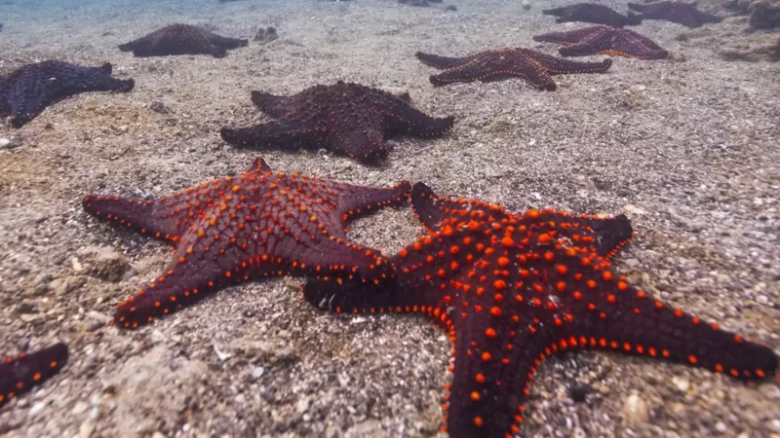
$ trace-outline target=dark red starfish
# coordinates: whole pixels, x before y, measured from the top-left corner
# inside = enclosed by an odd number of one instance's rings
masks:
[[[779,362],[773,351],[667,305],[631,285],[611,267],[610,257],[631,238],[631,227],[625,216],[598,218],[549,210],[512,213],[501,207],[476,201],[438,198],[423,184],[415,185],[412,195],[413,208],[424,224],[434,230],[390,258],[397,275],[389,281],[368,286],[334,279],[308,282],[303,289],[306,299],[321,307],[350,312],[422,312],[447,329],[454,346],[453,376],[444,417],[451,438],[492,438],[517,436],[520,430],[532,380],[543,360],[557,353],[588,348],[638,355],[705,368],[747,381],[774,376]]]
[[[37,116],[48,106],[58,101],[83,92],[100,91],[128,92],[134,88],[134,80],[121,80],[111,77],[112,65],[108,62],[99,67],[85,67],[58,61],[46,61],[38,63],[26,65],[4,76],[0,76],[0,117],[12,117],[12,127],[19,128]]]
[[[175,246],[174,257],[163,273],[146,289],[118,305],[114,322],[123,328],[135,328],[228,285],[254,278],[288,274],[349,279],[355,277],[362,281],[379,281],[392,272],[381,253],[347,242],[345,225],[353,219],[385,207],[406,203],[411,186],[406,181],[392,188],[361,187],[292,173],[274,172],[259,158],[253,167],[242,175],[212,181],[154,200],[88,195],[82,201],[85,211],[95,216],[164,240]]]
[[[28,354],[23,353],[16,357],[8,357],[0,362],[0,408],[15,397],[28,391],[35,386],[40,384],[55,374],[67,363],[68,355],[68,349],[66,345],[59,343]]]
[[[709,23],[719,23],[723,21],[723,18],[701,11],[697,7],[695,3],[685,3],[679,2],[666,1],[656,3],[646,4],[628,3],[628,8],[638,12],[637,18],[644,20],[664,20],[680,24],[690,28],[696,28]]]
[[[141,57],[195,54],[207,54],[219,58],[225,57],[228,50],[248,46],[248,40],[224,37],[195,26],[183,24],[171,24],[136,40],[120,45],[119,49],[124,52],[132,51],[136,57]]]
[[[292,149],[305,148],[312,149],[325,148],[347,155],[367,164],[376,164],[378,160],[387,156],[388,148],[384,143],[385,139],[401,135],[432,138],[441,136],[453,126],[454,117],[433,118],[410,106],[408,94],[396,96],[384,91],[357,84],[340,82],[329,86],[317,85],[292,96],[279,96],[258,92],[252,92],[252,100],[261,110],[277,120],[250,128],[238,129],[223,128],[221,134],[224,141],[239,147]]]
[[[641,19],[637,16],[633,15],[627,17],[604,5],[593,3],[579,3],[563,7],[544,10],[542,11],[543,15],[557,16],[556,23],[575,22],[585,22],[599,24],[616,27],[621,27],[629,25],[637,25],[641,23]]]
[[[648,60],[653,59],[663,59],[668,57],[669,53],[651,40],[631,30],[605,26],[595,26],[575,30],[550,33],[533,37],[534,41],[556,43],[566,46],[558,50],[562,56],[587,56],[596,54],[611,55]]]
[[[456,82],[470,82],[477,81],[488,82],[504,80],[511,78],[523,78],[536,88],[541,90],[554,91],[557,87],[551,76],[565,74],[594,73],[601,73],[607,71],[612,63],[611,59],[606,59],[600,62],[576,62],[558,58],[533,50],[517,48],[507,48],[503,49],[492,50],[461,58],[447,57],[417,52],[416,57],[424,63],[432,67],[445,70],[442,74],[430,76],[430,82],[435,86],[440,86]]]

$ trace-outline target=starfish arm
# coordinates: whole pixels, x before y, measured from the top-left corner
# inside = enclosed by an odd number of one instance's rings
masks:
[[[428,232],[435,232],[442,226],[453,221],[461,221],[472,217],[480,219],[485,219],[491,222],[500,222],[510,216],[497,204],[491,204],[478,200],[472,200],[456,198],[448,198],[437,195],[424,183],[418,182],[413,187],[411,195],[413,213],[421,222]]]
[[[285,119],[281,119],[247,128],[222,128],[220,132],[222,139],[227,143],[239,148],[266,149],[272,149],[292,151],[296,151],[301,147],[310,149],[320,144],[317,140],[322,136],[315,131],[313,124],[294,124]]]
[[[296,96],[278,96],[258,91],[253,91],[251,94],[251,101],[263,112],[274,118],[279,118],[284,116],[288,110],[296,101]]]
[[[550,209],[538,210],[529,210],[522,214],[507,214],[507,210],[497,204],[491,204],[472,199],[446,198],[437,195],[423,183],[416,183],[411,194],[413,211],[428,231],[434,231],[445,225],[450,225],[470,219],[525,228],[528,232],[550,233],[558,239],[565,239],[567,245],[595,250],[598,255],[610,258],[631,241],[633,234],[631,223],[625,215],[613,217],[598,217],[586,215],[577,215]]]
[[[571,7],[560,7],[558,8],[546,9],[542,10],[542,14],[545,15],[550,15],[554,16],[559,17],[563,16],[567,14],[567,11],[569,11]]]
[[[121,80],[111,77],[113,66],[109,63],[104,63],[101,67],[84,67],[72,66],[64,64],[53,64],[49,70],[52,77],[57,77],[60,81],[59,87],[60,91],[58,94],[68,95],[80,92],[97,91],[106,91],[127,92],[132,90],[135,82],[131,79],[127,80]]]
[[[249,44],[247,39],[242,39],[225,37],[212,33],[207,34],[211,43],[215,46],[228,50],[236,49],[241,47],[245,47]]]
[[[421,52],[416,52],[415,56],[423,63],[428,66],[439,69],[449,69],[461,66],[468,63],[474,59],[476,55],[475,56],[461,57],[447,57]]]
[[[582,62],[572,61],[544,54],[534,51],[528,51],[533,58],[542,65],[545,70],[552,76],[564,74],[602,73],[608,71],[612,64],[612,60],[608,58],[600,62]]]
[[[744,340],[738,335],[719,329],[717,324],[707,323],[680,310],[672,308],[650,297],[644,292],[628,285],[627,280],[612,273],[607,260],[601,257],[569,249],[555,253],[555,266],[545,267],[540,263],[529,268],[538,283],[550,291],[562,308],[569,311],[559,319],[565,322],[568,333],[576,339],[587,340],[588,345],[628,353],[646,355],[728,374],[739,379],[758,379],[774,376],[778,365],[777,357],[771,349]],[[550,251],[549,245],[539,245],[533,252],[540,254]],[[559,306],[552,305],[549,310],[554,313]]]
[[[115,310],[114,323],[121,328],[134,329],[151,322],[155,319],[198,301],[211,293],[236,281],[248,273],[250,268],[254,270],[253,274],[259,277],[270,272],[276,267],[276,260],[255,260],[235,248],[228,248],[217,243],[213,248],[204,247],[202,243],[186,247],[180,247],[175,254],[174,259],[157,279],[128,299],[119,303]],[[227,251],[220,254],[220,250]]]
[[[148,200],[115,196],[105,196],[89,194],[82,199],[83,209],[89,214],[103,220],[116,224],[125,226],[146,235],[175,244],[180,234],[181,226],[189,210],[181,210],[174,206],[168,205],[165,200]]]
[[[435,86],[440,86],[456,82],[470,82],[474,81],[489,82],[498,81],[510,78],[523,78],[536,88],[554,92],[556,86],[549,74],[538,64],[530,61],[523,55],[510,49],[498,51],[488,52],[459,67],[449,69],[438,75],[431,76],[430,81]]]
[[[346,224],[361,217],[369,215],[385,207],[395,207],[407,204],[411,190],[411,184],[406,181],[402,181],[391,188],[354,186],[349,184],[335,184],[341,195],[338,198],[336,212],[340,217],[341,221]]]
[[[425,138],[432,138],[439,137],[452,128],[454,124],[454,117],[450,116],[441,118],[431,117],[421,111],[414,108],[400,98],[395,97],[389,100],[387,109],[382,111],[386,125],[385,137],[388,138],[398,135],[408,135]]]
[[[29,354],[23,354],[16,357],[8,357],[4,360],[0,360],[0,407],[9,402],[13,398],[29,390],[33,387],[42,383],[54,375],[68,362],[68,347],[60,342]]]
[[[534,36],[532,40],[539,42],[546,42],[565,45],[575,44],[593,38],[604,31],[604,26],[593,26],[570,31],[555,32]]]

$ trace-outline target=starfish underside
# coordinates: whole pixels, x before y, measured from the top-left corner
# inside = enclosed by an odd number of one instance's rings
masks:
[[[183,24],[172,24],[133,41],[119,46],[122,52],[132,51],[136,57],[207,54],[218,58],[225,57],[228,50],[248,46],[248,40],[224,37],[195,26]]]
[[[85,67],[58,61],[46,61],[38,63],[26,65],[4,76],[0,76],[0,117],[12,116],[12,126],[19,128],[37,116],[47,107],[61,100],[83,92],[102,91],[128,92],[134,88],[134,80],[119,80],[111,77],[112,65],[108,62],[99,67]]]
[[[609,55],[649,60],[650,59],[663,59],[668,57],[669,53],[651,40],[631,30],[605,26],[594,26],[575,30],[550,33],[533,37],[534,41],[555,43],[565,45],[558,52],[563,56],[587,56],[597,54]]]
[[[248,128],[233,129],[223,128],[221,134],[225,141],[238,147],[263,149],[270,148],[293,150],[300,148],[315,149],[324,148],[347,155],[367,164],[376,164],[378,160],[386,157],[388,152],[385,139],[402,135],[426,138],[440,137],[453,126],[454,117],[436,118],[430,117],[410,105],[408,93],[397,96],[380,90],[340,81],[330,86],[318,85],[291,96],[277,96],[260,92],[252,92],[252,100],[258,108],[277,120]]]
[[[634,11],[638,12],[637,17],[643,20],[663,20],[677,23],[690,28],[696,28],[709,23],[719,23],[723,21],[723,18],[699,10],[694,3],[685,3],[679,2],[666,1],[662,2],[647,4],[628,3],[628,7]]]
[[[544,10],[541,12],[545,15],[557,16],[556,23],[575,22],[585,22],[617,27],[621,27],[629,25],[637,25],[641,23],[641,19],[635,15],[625,16],[604,5],[592,3],[579,3],[563,7]]]
[[[273,172],[260,158],[251,169],[239,176],[214,180],[156,200],[150,200],[91,195],[83,198],[83,208],[90,214],[166,241],[176,247],[173,259],[163,273],[147,288],[117,306],[115,323],[124,328],[134,328],[175,310],[223,287],[253,278],[290,275],[351,279],[361,282],[380,281],[393,273],[381,253],[347,242],[346,224],[355,218],[385,207],[406,203],[411,186],[405,181],[392,188],[361,187],[292,173]]]
[[[507,48],[482,52],[462,58],[441,56],[417,52],[415,56],[425,64],[432,67],[445,70],[442,74],[430,76],[430,82],[435,86],[442,86],[450,83],[479,81],[486,82],[498,81],[513,78],[523,78],[536,88],[541,90],[554,91],[557,87],[551,76],[565,74],[592,73],[602,73],[608,70],[612,63],[611,59],[606,59],[600,62],[577,62],[554,57],[534,50],[515,48]]]
[[[759,379],[775,375],[778,363],[773,351],[654,299],[647,293],[628,284],[626,278],[615,273],[609,258],[632,237],[631,225],[625,216],[601,218],[549,210],[512,213],[498,206],[477,201],[440,198],[420,183],[412,191],[413,209],[430,232],[389,259],[397,272],[390,281],[367,285],[333,279],[307,282],[303,289],[306,299],[318,306],[345,312],[418,312],[429,316],[447,331],[454,346],[453,375],[444,417],[451,438],[502,437],[519,435],[533,377],[543,360],[557,353],[585,349],[597,349],[655,358],[705,368],[745,380]]]
[[[29,354],[25,353],[15,357],[8,357],[0,361],[0,408],[15,397],[30,390],[34,386],[41,384],[55,374],[68,362],[68,349],[66,345],[58,343]]]

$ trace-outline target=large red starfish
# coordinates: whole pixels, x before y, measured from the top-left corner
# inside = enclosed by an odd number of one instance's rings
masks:
[[[445,410],[446,428],[452,438],[487,438],[510,437],[519,434],[533,377],[543,360],[556,353],[587,348],[633,354],[705,368],[745,380],[759,379],[775,375],[779,363],[773,351],[654,299],[647,293],[628,284],[626,278],[615,273],[609,258],[632,237],[631,227],[626,217],[602,218],[546,210],[512,213],[501,207],[473,200],[445,199],[435,196],[426,186],[417,183],[411,196],[415,212],[431,231],[390,259],[398,274],[390,281],[368,285],[334,279],[308,282],[304,288],[305,298],[316,305],[346,312],[422,312],[447,329],[454,346],[453,377]]]
[[[260,158],[251,169],[240,176],[214,180],[156,200],[133,199],[110,196],[88,195],[83,200],[83,208],[90,214],[167,241],[175,246],[175,255],[165,271],[148,287],[117,306],[115,322],[122,327],[133,328],[166,314],[227,285],[255,277],[276,276],[285,274],[323,276],[347,279],[356,277],[361,281],[379,281],[392,273],[382,254],[346,241],[346,224],[358,216],[371,213],[386,206],[405,204],[411,187],[407,181],[390,188],[361,187],[292,173],[273,172]]]
[[[454,57],[447,57],[419,52],[415,56],[425,64],[435,68],[446,70],[440,74],[430,76],[430,82],[436,87],[458,82],[471,82],[475,81],[488,82],[505,80],[511,78],[523,78],[536,88],[541,90],[554,91],[557,87],[551,76],[565,74],[594,73],[602,73],[608,70],[612,63],[611,59],[606,59],[600,62],[577,62],[554,57],[534,50],[518,48],[506,48],[502,49],[491,50],[460,58]]]
[[[631,30],[606,26],[594,26],[575,30],[549,33],[533,37],[534,41],[557,43],[566,46],[559,49],[559,53],[563,56],[588,56],[598,54],[617,56],[649,60],[650,59],[663,59],[668,57],[669,53],[650,39]]]
[[[0,361],[0,407],[9,402],[15,397],[42,383],[55,374],[68,362],[68,349],[66,345],[58,343],[28,354],[24,353],[16,357],[8,357]]]
[[[454,117],[434,118],[412,107],[407,93],[396,96],[387,92],[358,84],[339,82],[330,86],[317,85],[290,96],[277,96],[260,92],[252,92],[252,100],[259,109],[277,120],[247,128],[222,128],[221,135],[225,141],[238,147],[263,149],[270,148],[293,150],[300,148],[315,149],[324,148],[349,156],[367,164],[375,164],[387,156],[389,148],[385,144],[385,139],[403,135],[427,138],[440,137],[454,125]]]
[[[58,101],[83,92],[101,91],[130,92],[135,85],[133,79],[123,80],[112,78],[112,65],[108,62],[99,67],[86,67],[59,61],[46,61],[23,66],[4,76],[0,76],[0,118],[12,116],[12,127],[19,128],[36,117],[47,107]]]

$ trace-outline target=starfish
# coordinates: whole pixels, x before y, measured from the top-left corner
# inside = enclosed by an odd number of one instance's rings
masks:
[[[690,28],[696,28],[708,23],[719,23],[723,21],[723,18],[698,10],[696,3],[685,3],[679,2],[665,1],[657,3],[647,4],[628,3],[629,9],[639,12],[638,18],[645,20],[664,20],[674,22]]]
[[[195,26],[183,24],[171,24],[136,40],[120,45],[119,49],[124,52],[132,51],[136,57],[143,57],[194,54],[209,54],[217,58],[225,57],[228,50],[248,46],[248,40],[224,37]]]
[[[0,407],[8,403],[15,397],[42,383],[54,375],[67,363],[68,355],[68,347],[60,342],[29,354],[23,353],[16,357],[8,357],[0,361]]]
[[[403,4],[408,4],[412,6],[425,7],[431,6],[430,5],[430,3],[440,3],[444,1],[442,0],[398,0],[398,3]]]
[[[251,169],[239,176],[214,180],[158,199],[148,200],[110,196],[88,195],[82,201],[84,210],[94,216],[166,241],[175,247],[173,259],[158,278],[145,289],[117,305],[114,323],[123,328],[134,328],[153,321],[156,317],[172,312],[226,286],[255,277],[280,276],[285,274],[335,277],[347,279],[355,277],[363,281],[374,281],[386,277],[391,271],[381,253],[347,242],[346,224],[355,218],[385,207],[406,203],[411,187],[407,181],[390,188],[361,187],[292,173],[274,172],[259,157]]]
[[[647,60],[652,59],[664,59],[670,54],[651,40],[631,30],[604,26],[594,26],[575,30],[560,32],[555,32],[533,37],[534,41],[557,43],[567,46],[559,49],[559,53],[563,56],[585,56],[597,54],[610,55]]]
[[[561,352],[592,349],[636,355],[705,368],[744,380],[757,380],[775,375],[779,361],[773,351],[670,306],[629,284],[626,278],[615,273],[610,260],[633,234],[626,216],[603,218],[548,210],[513,213],[500,206],[475,200],[447,199],[436,196],[430,189],[418,182],[411,193],[414,211],[431,231],[389,259],[397,274],[388,281],[368,285],[336,279],[309,281],[304,286],[304,297],[317,306],[352,313],[418,312],[428,316],[447,331],[454,346],[453,375],[444,407],[446,426],[451,438],[493,438],[518,435],[535,373],[545,359]]]
[[[46,61],[38,63],[25,65],[4,76],[0,76],[0,117],[12,117],[11,126],[19,128],[37,116],[48,106],[58,101],[83,92],[100,91],[128,92],[134,88],[134,80],[119,80],[111,77],[112,65],[108,62],[99,67],[85,67],[58,61]]]
[[[454,117],[433,118],[410,106],[408,93],[396,96],[384,91],[357,84],[340,82],[329,86],[317,85],[290,96],[275,96],[267,93],[252,92],[252,100],[259,109],[278,120],[248,128],[238,129],[223,128],[220,133],[225,141],[238,147],[294,149],[301,147],[311,149],[324,148],[347,155],[366,164],[375,164],[378,160],[387,156],[388,148],[384,143],[385,139],[401,135],[431,138],[441,136],[454,125]]]
[[[617,27],[621,27],[629,25],[637,25],[641,23],[641,19],[635,15],[631,15],[627,17],[604,5],[592,3],[579,3],[563,7],[544,10],[542,11],[543,15],[552,15],[558,17],[555,23],[576,22],[585,22]]]
[[[557,87],[551,76],[563,74],[592,73],[599,73],[607,71],[612,63],[611,59],[606,59],[600,62],[576,62],[553,57],[534,50],[515,48],[506,48],[481,52],[474,55],[461,58],[447,57],[417,52],[415,56],[425,64],[445,71],[438,75],[430,76],[430,82],[435,86],[440,86],[455,82],[472,82],[478,80],[484,82],[498,81],[516,77],[523,78],[536,88],[541,90],[554,91]]]

